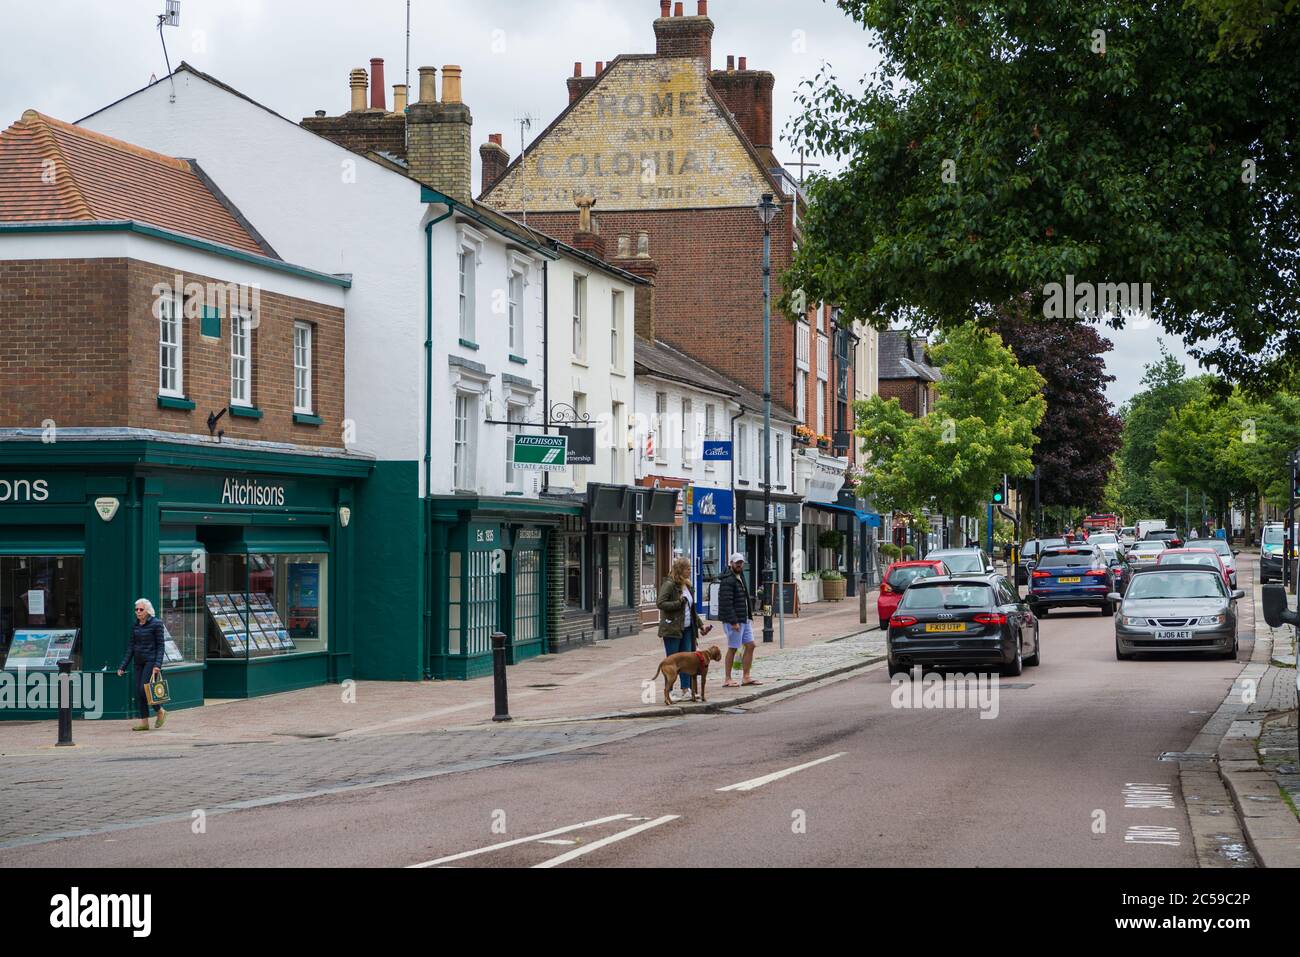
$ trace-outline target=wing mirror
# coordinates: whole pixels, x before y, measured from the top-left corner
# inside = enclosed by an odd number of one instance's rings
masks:
[[[1111,601],[1118,602],[1122,601],[1123,597],[1120,593],[1116,592],[1111,592],[1107,594],[1107,599]]]
[[[1265,620],[1272,627],[1277,627],[1285,623],[1295,625],[1300,620],[1300,616],[1288,607],[1285,587],[1279,584],[1267,584],[1263,586],[1262,599]]]

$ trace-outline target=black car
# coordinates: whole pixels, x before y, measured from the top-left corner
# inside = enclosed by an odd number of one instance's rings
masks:
[[[1168,543],[1168,547],[1173,548],[1179,548],[1183,547],[1184,538],[1176,529],[1162,529],[1148,532],[1143,538],[1147,540],[1162,540]]]
[[[1115,573],[1102,549],[1086,545],[1045,550],[1031,574],[1028,602],[1037,615],[1044,615],[1053,607],[1098,607],[1105,616],[1113,616],[1115,605],[1108,595],[1118,590]]]
[[[916,664],[924,668],[957,667],[998,667],[1004,676],[1020,675],[1024,665],[1038,665],[1041,659],[1038,620],[1007,579],[997,574],[944,576],[919,580],[908,588],[889,623],[887,634],[889,676],[907,672]]]
[[[1020,586],[1028,583],[1030,574],[1036,562],[1040,552],[1052,547],[1062,546],[1066,544],[1064,537],[1056,537],[1054,538],[1032,539],[1026,541],[1020,550],[1015,572],[1015,585]]]

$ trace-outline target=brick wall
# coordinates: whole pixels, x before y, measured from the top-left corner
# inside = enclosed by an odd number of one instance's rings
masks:
[[[654,295],[656,337],[724,373],[761,395],[763,383],[762,328],[762,227],[754,210],[741,208],[652,211],[608,211],[598,215],[601,232],[609,240],[621,233],[649,232],[651,257],[658,264]],[[774,309],[772,321],[772,382],[774,406],[793,412],[795,325]],[[772,237],[773,303],[780,295],[779,277],[790,261],[791,247],[788,213],[774,224]],[[529,213],[529,225],[560,238],[571,239],[578,223],[575,213]]]
[[[880,379],[879,384],[879,393],[882,398],[887,401],[892,398],[897,398],[902,409],[914,416],[920,415],[920,392],[921,386],[918,380],[912,379]]]
[[[409,132],[407,158],[411,177],[465,204],[472,202],[471,130],[472,118],[469,108],[462,103],[416,104],[409,106]]]
[[[207,435],[206,416],[230,404],[230,318],[228,308],[221,313],[221,339],[201,338],[199,313],[183,318],[183,386],[195,410],[158,409],[158,323],[154,313],[155,283],[175,287],[177,271],[147,262],[105,260],[0,261],[0,399],[0,427],[35,427],[48,417],[61,426],[123,426]],[[252,333],[252,402],[264,414],[260,420],[224,416],[220,426],[231,437],[315,445],[340,446],[343,415],[344,326],[341,310],[261,290]],[[315,414],[326,420],[321,427],[293,423],[293,321],[313,323],[313,398]],[[182,273],[181,283],[223,284],[221,278]]]
[[[303,127],[319,134],[355,152],[364,153],[368,151],[385,152],[402,158],[406,157],[406,118],[403,114],[375,112],[357,112],[340,116],[314,117],[305,118],[300,122]]]

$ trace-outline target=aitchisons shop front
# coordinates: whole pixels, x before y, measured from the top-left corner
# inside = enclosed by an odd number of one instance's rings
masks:
[[[137,597],[151,600],[167,631],[165,670],[176,708],[199,706],[205,699],[247,697],[342,680],[352,675],[353,486],[369,472],[370,464],[347,456],[296,454],[224,445],[201,446],[179,437],[64,438],[54,444],[8,429],[0,446],[0,647],[0,668],[29,672],[54,668],[61,657],[71,658],[74,671],[103,675],[103,717],[127,717],[131,707],[128,677],[116,677]],[[48,717],[53,702],[41,709],[5,708],[0,717]]]

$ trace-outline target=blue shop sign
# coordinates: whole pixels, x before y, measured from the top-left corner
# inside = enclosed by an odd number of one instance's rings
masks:
[[[704,440],[703,459],[707,461],[731,461],[733,457],[732,449],[734,444],[729,440]]]
[[[685,501],[685,512],[688,522],[699,524],[731,524],[734,517],[734,504],[732,490],[726,489],[692,486],[687,489]]]

